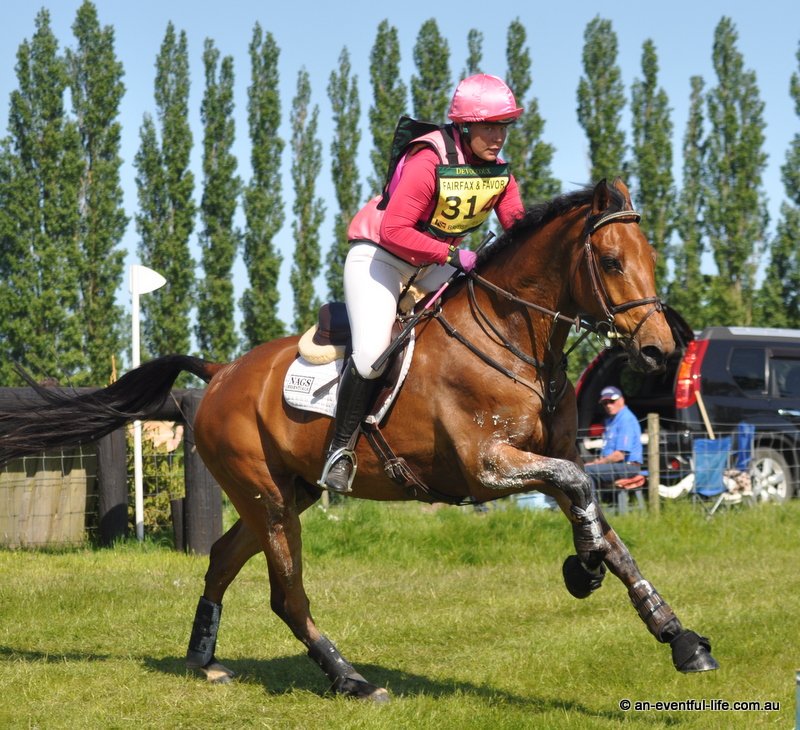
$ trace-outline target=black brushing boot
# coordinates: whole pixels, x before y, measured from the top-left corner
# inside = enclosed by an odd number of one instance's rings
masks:
[[[187,664],[194,668],[202,668],[214,661],[214,654],[222,609],[222,605],[214,603],[201,596],[197,607],[186,657]]]

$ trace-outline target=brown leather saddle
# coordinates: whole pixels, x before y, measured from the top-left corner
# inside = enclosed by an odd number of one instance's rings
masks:
[[[319,310],[316,330],[311,339],[314,345],[321,347],[330,346],[344,348],[344,359],[348,358],[352,351],[350,323],[344,302],[329,302],[322,305]],[[379,379],[377,395],[367,417],[377,415],[394,390],[400,376],[407,342],[393,354],[383,374]],[[402,329],[397,321],[393,326],[392,337],[396,337]],[[328,383],[323,388],[329,387],[334,383]]]

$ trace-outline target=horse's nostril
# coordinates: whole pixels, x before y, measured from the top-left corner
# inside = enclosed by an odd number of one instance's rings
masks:
[[[661,349],[655,346],[646,346],[641,349],[642,355],[653,363],[655,367],[660,367],[663,365],[665,360],[664,355]]]

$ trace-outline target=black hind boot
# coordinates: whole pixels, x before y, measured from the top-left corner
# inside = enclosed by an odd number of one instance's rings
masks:
[[[352,443],[363,418],[371,403],[374,390],[375,381],[362,378],[357,371],[351,358],[346,364],[339,386],[334,435],[328,448],[327,459],[318,483],[322,488],[338,493],[346,494],[352,491],[352,482],[355,474],[357,463]]]

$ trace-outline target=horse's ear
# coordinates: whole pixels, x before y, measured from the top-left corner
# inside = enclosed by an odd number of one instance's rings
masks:
[[[604,178],[599,182],[597,183],[594,189],[593,193],[592,214],[600,214],[608,209],[610,201],[610,195],[606,179]]]
[[[617,190],[622,194],[625,201],[625,205],[626,209],[633,210],[633,206],[630,194],[629,189],[621,177],[616,177],[613,183],[613,187]]]

